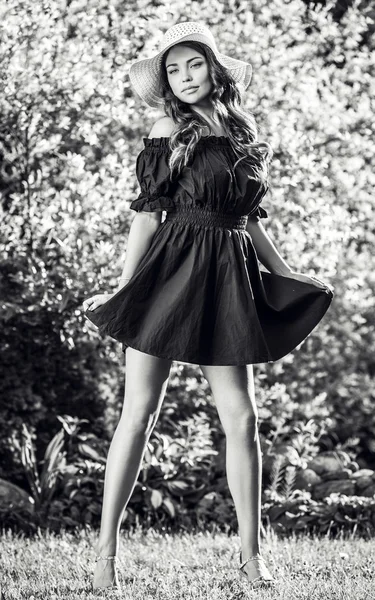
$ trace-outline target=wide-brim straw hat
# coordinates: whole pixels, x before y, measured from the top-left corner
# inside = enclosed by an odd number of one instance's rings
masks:
[[[182,22],[174,25],[166,31],[160,43],[160,49],[158,53],[150,58],[138,60],[130,66],[129,74],[130,82],[137,93],[150,107],[157,107],[164,104],[164,100],[161,94],[160,85],[160,78],[162,59],[165,52],[174,45],[178,43],[192,41],[202,42],[210,47],[219,63],[227,69],[238,84],[246,90],[250,83],[252,74],[252,66],[248,63],[223,54],[218,51],[213,35],[206,25],[198,22]]]

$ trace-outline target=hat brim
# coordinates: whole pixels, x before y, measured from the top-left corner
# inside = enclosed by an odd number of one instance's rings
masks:
[[[179,39],[178,42],[172,42],[151,58],[141,59],[131,64],[129,71],[129,77],[131,84],[139,96],[151,107],[158,107],[164,104],[164,99],[159,95],[160,73],[160,69],[163,55],[173,46],[177,43],[181,43],[185,41],[198,41],[209,46],[214,53],[218,62],[230,72],[234,80],[245,90],[249,87],[252,75],[252,68],[251,64],[241,60],[230,57],[217,51],[211,44],[207,43],[207,38],[203,34],[196,33],[189,34]]]

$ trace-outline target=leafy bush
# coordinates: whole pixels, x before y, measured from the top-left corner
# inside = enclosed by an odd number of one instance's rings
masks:
[[[262,507],[262,516],[265,522],[270,525],[281,536],[288,535],[292,532],[317,536],[324,535],[332,538],[344,534],[348,536],[353,534],[368,539],[373,538],[375,531],[375,498],[368,498],[342,495],[333,493],[328,497],[320,501],[312,501],[310,492],[297,490],[287,500],[271,494]]]
[[[213,446],[212,429],[205,411],[200,411],[186,418],[175,430],[174,435],[154,431],[147,445],[141,472],[123,517],[123,527],[128,529],[137,527],[173,531],[210,529],[236,533],[237,523],[233,502],[229,492],[225,470],[225,438],[221,431],[221,444]],[[83,432],[86,422],[64,416],[59,419],[63,426],[50,443],[45,454],[42,471],[37,464],[30,435],[26,429],[21,449],[22,459],[33,501],[27,511],[23,500],[20,506],[0,507],[1,525],[29,533],[46,528],[57,531],[99,526],[103,492],[106,448],[96,436]],[[263,508],[262,513],[263,525],[270,525],[283,535],[292,530],[318,534],[352,532],[362,535],[370,534],[374,525],[373,512],[375,499],[333,494],[317,503],[309,491],[295,489],[298,471],[314,453],[310,451],[317,437],[307,440],[307,432],[317,432],[312,422],[299,429],[290,445],[274,445],[268,455],[273,458],[268,487],[264,486],[262,497]]]
[[[1,358],[0,397],[0,475],[26,489],[28,485],[18,450],[23,423],[27,425],[35,445],[36,464],[40,465],[51,437],[56,433],[56,416],[64,414],[89,421],[88,432],[107,445],[116,421],[122,396],[122,352],[111,338],[103,339],[81,316],[82,299],[98,291],[112,290],[120,273],[130,220],[127,204],[137,194],[134,167],[141,140],[161,113],[143,106],[130,87],[126,68],[138,53],[153,51],[159,39],[153,32],[173,25],[163,3],[138,6],[121,2],[103,3],[91,0],[82,5],[51,0],[47,5],[35,3],[31,12],[25,4],[10,0],[0,10],[7,25],[0,42],[2,77],[0,84],[0,216]],[[333,6],[307,9],[303,0],[261,0],[234,10],[231,2],[198,3],[177,1],[174,11],[209,23],[222,51],[250,61],[254,67],[254,79],[244,101],[260,125],[260,137],[269,141],[275,150],[270,191],[264,202],[270,217],[265,226],[288,263],[297,270],[315,274],[335,285],[335,297],[330,311],[300,349],[276,363],[255,366],[263,448],[266,453],[279,431],[285,444],[294,448],[294,428],[312,420],[319,425],[326,419],[325,432],[316,440],[307,434],[299,457],[351,440],[361,466],[375,464],[375,426],[373,404],[375,321],[372,301],[375,293],[374,258],[374,124],[370,101],[372,80],[373,21],[369,7],[357,2],[339,17]],[[194,422],[192,415],[200,405],[206,413],[215,449],[223,438],[213,404],[204,400],[208,390],[196,367],[173,366],[168,398],[160,420],[161,432],[173,440],[186,431],[185,419],[204,428],[205,418]],[[103,463],[77,455],[72,458],[74,480],[62,507],[74,521],[73,498],[91,523],[98,517],[94,496],[99,492]],[[213,504],[226,515],[227,492],[214,490],[214,475],[221,479],[223,471],[209,454],[211,496],[201,496],[201,515],[215,515]],[[139,493],[151,509],[168,518],[175,498],[160,502],[159,478]],[[200,468],[193,489],[199,489]]]

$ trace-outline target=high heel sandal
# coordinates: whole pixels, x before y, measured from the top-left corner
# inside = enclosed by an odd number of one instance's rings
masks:
[[[239,569],[242,574],[247,577],[250,584],[251,588],[256,589],[260,587],[266,587],[268,588],[273,587],[276,581],[270,573],[267,567],[264,562],[264,558],[259,554],[248,558],[242,562],[242,552],[240,552],[240,565]],[[247,574],[242,568],[251,560],[256,560],[261,562],[259,563],[260,570],[264,572],[256,578],[250,581]]]
[[[121,587],[119,583],[116,571],[115,572],[112,582],[109,586],[99,587],[93,588],[95,592],[96,591],[108,589],[112,591],[116,591],[121,592]],[[115,567],[118,559],[119,558],[115,555],[109,556],[105,556],[97,555],[95,558],[95,563],[96,563],[100,560],[113,560]]]

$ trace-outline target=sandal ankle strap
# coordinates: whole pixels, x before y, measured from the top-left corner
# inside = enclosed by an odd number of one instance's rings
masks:
[[[248,558],[246,560],[241,563],[239,568],[242,569],[249,561],[254,560],[260,560],[264,561],[264,558],[259,554],[256,555]],[[242,553],[240,553],[240,561],[241,559]]]
[[[117,560],[117,556],[115,555],[111,556],[96,556],[95,558],[95,562],[98,562],[100,560]]]

